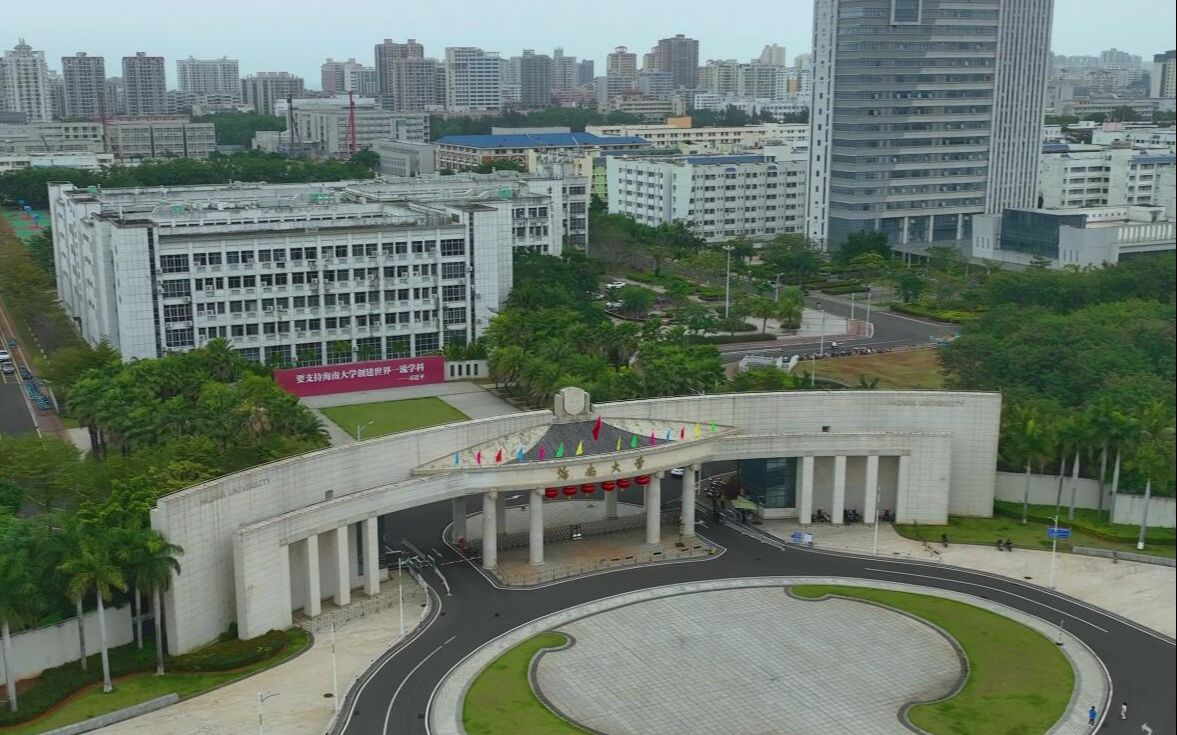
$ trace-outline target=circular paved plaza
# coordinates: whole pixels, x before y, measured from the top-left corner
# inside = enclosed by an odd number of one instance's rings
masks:
[[[790,598],[780,586],[700,592],[649,600],[589,616],[556,628],[576,639],[570,648],[543,654],[534,671],[539,691],[563,716],[607,735],[685,735],[736,732],[747,735],[910,735],[897,717],[906,702],[941,698],[954,690],[963,672],[955,647],[933,627],[905,615],[856,601],[837,599],[807,601]]]

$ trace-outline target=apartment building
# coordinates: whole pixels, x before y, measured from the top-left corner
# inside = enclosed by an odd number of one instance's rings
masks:
[[[642,124],[592,125],[586,126],[586,132],[601,136],[622,136],[639,137],[655,147],[666,148],[687,145],[722,152],[758,147],[767,142],[776,142],[807,147],[809,136],[808,124],[792,124],[766,123],[746,126],[714,127],[693,128],[690,116],[667,119],[664,124]]]
[[[211,123],[192,123],[185,117],[158,116],[151,118],[141,118],[109,121],[105,126],[106,149],[118,159],[146,159],[179,157],[201,159],[216,151],[215,126]]]
[[[177,60],[177,78],[179,90],[183,92],[209,96],[229,96],[235,101],[239,101],[242,94],[238,61],[224,57],[217,59],[198,59],[190,58]]]
[[[405,44],[396,43],[389,38],[375,46],[375,73],[377,78],[378,94],[385,109],[404,112],[416,112],[431,109],[439,104],[439,87],[438,80],[440,67],[435,59],[424,58],[424,47],[414,39],[409,39]]]
[[[488,52],[472,47],[447,47],[445,61],[445,76],[446,110],[453,112],[497,111],[502,107],[500,55],[496,52]]]
[[[344,97],[300,99],[293,100],[294,108],[292,115],[299,142],[306,146],[311,146],[317,154],[344,159],[351,156],[351,122],[353,118],[350,98]],[[354,100],[355,151],[373,147],[377,141],[388,138],[424,143],[428,142],[429,125],[427,115],[423,114],[389,112],[379,108],[374,98],[359,98]],[[287,115],[288,104],[285,100],[275,103],[276,114]]]
[[[305,97],[305,85],[303,79],[288,72],[258,72],[257,74],[246,76],[241,81],[243,103],[252,105],[257,114],[274,115],[275,102],[282,101],[289,97]]]
[[[785,156],[778,159],[760,155],[737,155],[636,157],[616,155],[606,158],[606,169],[609,212],[629,215],[640,223],[652,226],[677,221],[690,223],[692,230],[707,241],[716,242],[735,238],[768,239],[782,233],[803,232],[805,224],[807,161],[805,155]]]
[[[105,84],[106,80],[104,57],[89,56],[84,52],[79,52],[73,56],[61,57],[64,89],[64,118],[104,118],[108,113]]]
[[[160,56],[150,56],[143,52],[137,52],[134,56],[122,57],[123,82],[126,108],[126,114],[134,116],[166,115],[166,78],[164,58]]]
[[[516,176],[435,184],[411,178],[392,183],[366,181],[279,185],[251,184],[88,191],[67,183],[51,185],[50,196],[59,296],[87,342],[109,341],[127,360],[192,349],[214,338],[226,338],[247,360],[312,365],[349,362],[357,358],[413,357],[479,337],[508,294],[512,281],[512,251],[518,248],[560,254],[563,234],[559,203],[534,189],[531,182]]]
[[[53,120],[53,102],[48,70],[43,51],[35,50],[21,38],[17,45],[0,57],[0,112],[23,113],[25,122],[47,122]]]
[[[105,151],[104,126],[98,122],[46,122],[23,125],[0,124],[0,153],[14,154],[87,152],[98,153]]]
[[[697,39],[688,38],[683,34],[678,34],[672,37],[659,40],[655,50],[655,69],[672,74],[673,83],[676,87],[691,89],[698,85],[699,43]]]
[[[1161,201],[1158,185],[1165,171],[1177,168],[1177,157],[1171,153],[1121,148],[1104,148],[1097,146],[1075,146],[1063,144],[1044,146],[1039,172],[1039,206],[1046,209],[1061,209],[1141,205],[1172,206],[1172,202]]]
[[[891,243],[966,241],[975,215],[1033,205],[1037,190],[1037,173],[1050,38],[1052,0],[973,0],[964,4],[948,0],[890,0],[881,5],[875,0],[819,0],[815,1],[808,236],[827,248],[837,248],[855,230],[882,231]]]

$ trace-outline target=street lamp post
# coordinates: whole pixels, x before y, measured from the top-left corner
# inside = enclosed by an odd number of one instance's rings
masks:
[[[870,285],[868,283],[867,288],[866,317],[865,320],[868,327],[868,336],[870,336],[869,331],[870,318],[871,308],[871,299],[872,293]]]
[[[875,502],[874,522],[873,541],[873,555],[877,557],[878,551],[878,538],[879,516],[879,506],[880,486],[876,485]]]
[[[262,706],[266,700],[279,695],[281,693],[262,692],[258,692],[258,731],[259,735],[264,735],[263,708]]]
[[[822,317],[819,341],[819,353],[815,354],[811,362],[811,387],[815,387],[816,373],[816,364],[817,354],[824,355],[824,339],[825,315],[824,306],[820,303],[815,307],[821,312]]]
[[[371,420],[366,423],[362,424],[357,424],[356,433],[356,440],[361,442],[362,438],[362,431],[367,427],[375,423],[375,420]]]
[[[402,570],[403,559],[398,556],[398,579],[397,583],[398,595],[398,606],[399,620],[400,638],[403,639],[405,631],[404,626],[403,597],[402,585],[403,569]]]
[[[336,650],[336,627],[334,617],[331,621],[331,640],[332,662],[332,697],[333,711],[338,712],[339,708],[339,700],[338,677]]]
[[[727,245],[722,247],[726,254],[725,294],[725,320],[730,317],[730,274],[731,254],[734,249],[733,246]]]
[[[1055,558],[1057,546],[1058,534],[1058,515],[1056,514],[1053,519],[1052,545],[1051,550],[1049,573],[1049,589],[1055,589]]]

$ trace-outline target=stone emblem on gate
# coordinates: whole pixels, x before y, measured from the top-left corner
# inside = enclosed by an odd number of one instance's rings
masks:
[[[615,461],[612,464],[610,472],[613,473],[617,473],[621,472],[621,468],[619,462]]]
[[[563,480],[567,480],[569,477],[569,472],[567,467],[560,467],[557,471],[557,475],[559,479]]]
[[[639,456],[634,462],[636,469],[640,469],[644,466],[645,462],[643,457]]]
[[[591,462],[586,469],[585,474],[586,477],[595,477],[597,474],[597,470]]]

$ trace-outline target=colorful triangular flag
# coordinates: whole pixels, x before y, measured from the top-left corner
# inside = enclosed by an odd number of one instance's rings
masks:
[[[495,462],[497,463],[501,463],[502,459],[502,450],[503,449],[499,448],[496,453],[495,458]]]
[[[482,454],[481,451],[477,451],[475,456],[475,460],[477,465],[480,465],[481,463]]]
[[[563,442],[560,442],[557,448],[555,455],[558,459],[564,456],[564,446]]]
[[[680,427],[679,436],[679,440],[683,440],[685,437],[685,427]]]
[[[616,451],[620,451],[621,449],[621,437],[622,436],[618,435],[616,443]]]
[[[671,441],[671,430],[667,429],[665,436],[665,441],[668,441],[667,442]]]
[[[545,457],[545,450],[543,446],[540,446],[538,450],[538,457],[539,461],[543,461]]]
[[[581,456],[583,453],[583,442],[578,440],[578,444],[575,451],[575,456]]]
[[[710,431],[714,434],[717,430],[717,426],[713,421],[710,425]]]
[[[654,446],[656,443],[654,432],[652,431],[650,434],[649,438],[649,442],[650,446]]]
[[[457,466],[460,464],[460,459],[459,452],[455,452],[454,457],[454,465]]]
[[[638,439],[636,435],[632,435],[630,443],[630,448],[636,448],[637,446]]]
[[[516,459],[519,463],[524,461],[524,450],[521,446],[517,452]]]
[[[702,432],[701,431],[701,427],[699,423],[695,423],[694,433],[696,437],[700,437]]]
[[[602,420],[600,416],[598,416],[593,427],[592,432],[592,436],[594,440],[598,440],[602,425]]]

